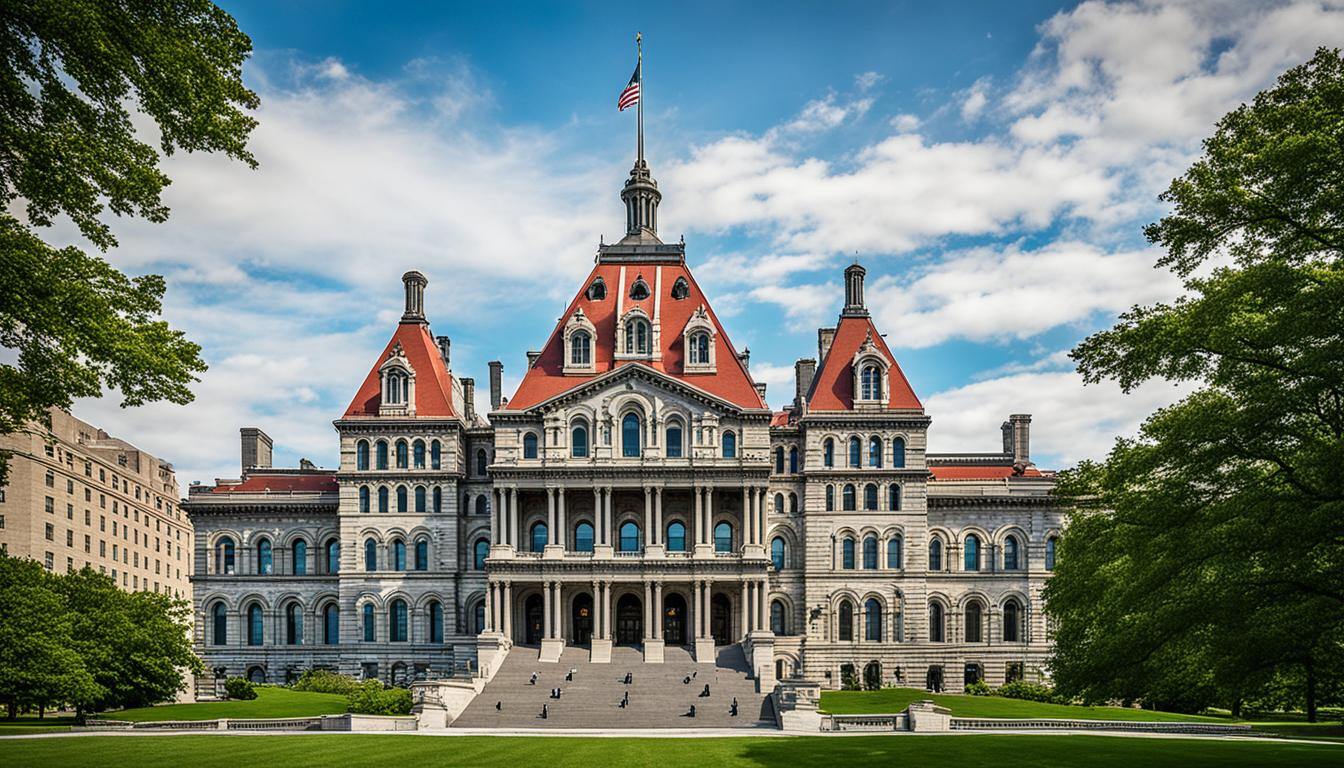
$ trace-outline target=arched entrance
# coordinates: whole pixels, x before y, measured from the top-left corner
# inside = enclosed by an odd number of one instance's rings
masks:
[[[663,639],[667,645],[686,645],[686,618],[687,610],[685,598],[676,593],[669,593],[664,598],[663,623]]]
[[[524,643],[528,645],[540,645],[544,630],[543,619],[544,619],[543,598],[538,594],[533,594],[525,600],[525,634]]]
[[[932,692],[942,692],[944,687],[943,674],[942,666],[934,665],[928,668],[926,675],[926,689]]]
[[[715,593],[711,600],[711,634],[717,646],[727,645],[732,642],[731,609],[731,604],[728,597],[722,593]]]
[[[572,610],[573,642],[578,645],[587,645],[591,643],[593,627],[593,600],[591,594],[583,593],[576,596],[573,601]]]
[[[643,629],[642,625],[643,613],[640,599],[632,594],[625,594],[618,600],[616,610],[616,627],[615,640],[616,644],[633,645],[642,642],[643,636]]]

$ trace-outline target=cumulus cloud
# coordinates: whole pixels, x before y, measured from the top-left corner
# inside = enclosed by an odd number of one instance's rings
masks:
[[[979,117],[988,103],[988,92],[990,83],[987,78],[981,78],[967,92],[960,109],[963,120],[972,121]]]

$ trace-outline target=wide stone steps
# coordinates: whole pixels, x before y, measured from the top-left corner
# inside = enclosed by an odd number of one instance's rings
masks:
[[[539,663],[535,647],[514,647],[495,676],[451,726],[455,727],[570,728],[727,728],[774,727],[774,719],[765,695],[757,694],[740,645],[719,647],[715,666],[695,663],[689,651],[678,647],[666,648],[663,664],[645,664],[639,648],[613,647],[610,664],[590,664],[586,648],[565,648],[558,664]],[[739,702],[738,716],[730,715],[730,704],[735,696]],[[552,687],[560,687],[562,694],[559,700],[548,698]],[[572,682],[563,680],[571,668],[576,670]],[[628,690],[630,703],[624,708],[619,705]],[[535,686],[528,683],[533,672],[539,673]],[[710,687],[710,696],[700,696],[707,682]],[[632,683],[624,684],[625,673],[632,673]],[[692,705],[696,706],[696,717],[687,716]],[[541,718],[543,704],[547,707],[547,718]]]

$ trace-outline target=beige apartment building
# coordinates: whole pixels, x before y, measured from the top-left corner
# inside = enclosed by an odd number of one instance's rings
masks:
[[[193,529],[181,509],[179,489],[172,465],[62,410],[52,410],[52,443],[37,426],[30,432],[0,436],[0,449],[11,453],[8,483],[0,489],[0,550],[12,556],[32,558],[56,573],[76,570],[87,565],[112,577],[123,589],[159,592],[189,599]]]

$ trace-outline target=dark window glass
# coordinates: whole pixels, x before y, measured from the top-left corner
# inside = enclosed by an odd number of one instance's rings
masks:
[[[785,562],[785,542],[781,537],[777,537],[772,540],[771,547],[771,557],[774,568],[778,571],[783,570]]]
[[[667,445],[666,447],[668,458],[681,458],[683,455],[683,430],[679,424],[675,423],[668,426],[666,438]]]
[[[575,533],[575,550],[579,552],[592,552],[594,545],[594,528],[590,523],[582,522],[576,526]]]
[[[845,569],[855,569],[855,541],[851,538],[845,538],[842,544],[842,567]]]
[[[535,459],[538,455],[538,439],[536,433],[526,433],[523,439],[523,458],[528,459]]]
[[[714,529],[715,552],[728,553],[732,551],[732,526],[726,522],[719,522]]]
[[[572,456],[578,458],[583,458],[588,456],[588,431],[585,425],[575,425],[572,430]]]
[[[667,547],[667,551],[678,552],[682,552],[686,551],[686,527],[680,522],[674,521],[668,525],[666,541]]]
[[[641,453],[641,427],[638,415],[629,412],[622,418],[622,456],[627,457],[639,457]]]
[[[639,527],[633,522],[626,522],[620,526],[619,533],[620,552],[633,552],[638,551],[640,546],[639,533]]]
[[[488,541],[484,539],[479,539],[474,546],[474,566],[476,570],[483,570],[485,566],[485,561],[488,556],[489,550],[489,545]]]
[[[306,542],[302,540],[297,540],[293,543],[292,550],[292,569],[293,575],[306,575],[307,571],[307,553]]]
[[[213,634],[213,645],[227,645],[227,612],[225,606],[221,603],[216,603],[212,610]]]

